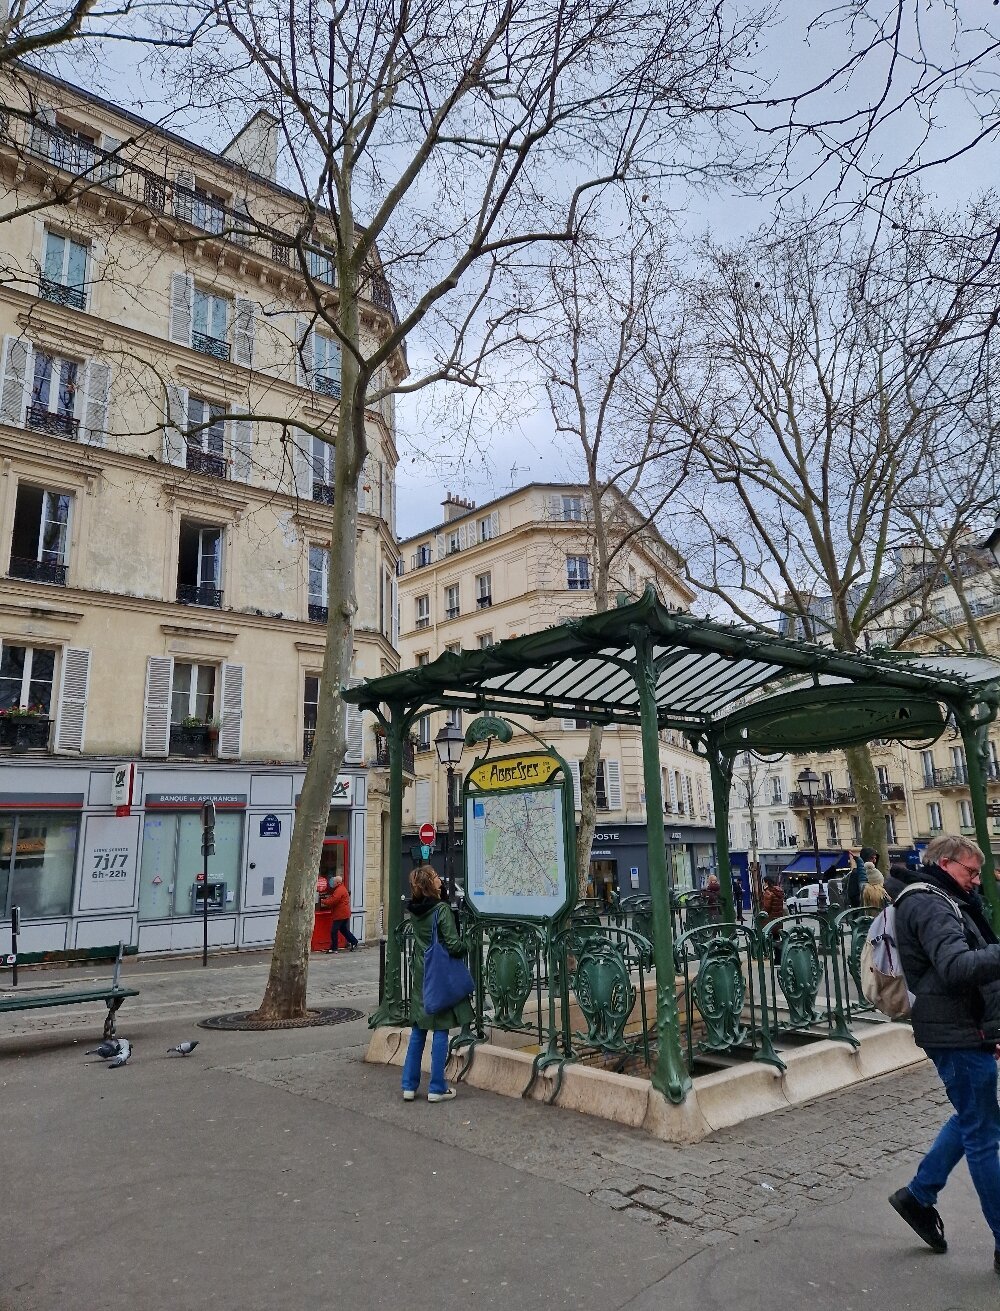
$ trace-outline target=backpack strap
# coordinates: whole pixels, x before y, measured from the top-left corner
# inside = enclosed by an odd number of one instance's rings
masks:
[[[922,881],[906,885],[897,896],[894,904],[898,906],[899,902],[911,892],[923,892],[932,894],[946,901],[958,918],[964,932],[965,923],[960,906],[952,897],[941,889],[930,883]]]

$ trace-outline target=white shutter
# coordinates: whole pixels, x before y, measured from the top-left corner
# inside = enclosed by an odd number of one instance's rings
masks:
[[[698,813],[700,817],[705,814],[704,789],[703,779],[699,776],[696,780],[698,807]]]
[[[572,780],[574,799],[574,808],[579,811],[581,806],[580,762],[577,760],[572,760],[568,762]]]
[[[553,495],[545,498],[546,510],[546,517],[550,520],[557,521],[561,521],[563,517],[562,508],[562,497],[559,495]]]
[[[241,753],[242,737],[242,720],[244,681],[244,665],[225,662],[221,668],[222,701],[218,747],[218,755],[220,759],[238,759]]]
[[[491,537],[498,537],[500,529],[499,524],[499,515],[498,511],[492,511],[489,517]]]
[[[363,713],[356,705],[345,702],[346,722],[346,734],[347,744],[345,760],[354,763],[361,763],[363,758]]]
[[[314,333],[309,324],[309,320],[304,318],[296,318],[295,325],[295,346],[296,380],[299,387],[311,387],[314,369]]]
[[[27,383],[31,373],[32,345],[26,338],[19,336],[5,336],[2,378],[0,382],[0,422],[17,427],[23,427],[28,390]]]
[[[435,539],[436,543],[436,558],[439,560],[445,558],[446,550],[446,540],[444,534],[438,534]]]
[[[195,176],[193,172],[183,169],[177,169],[174,174],[175,189],[173,196],[173,212],[175,217],[181,218],[191,221],[193,197],[186,193],[193,191],[195,186]],[[175,188],[184,188],[185,192],[180,192]]]
[[[167,383],[164,431],[164,447],[163,458],[166,463],[181,467],[186,466],[186,445],[185,430],[187,426],[188,389]]]
[[[253,300],[236,297],[234,304],[233,344],[233,360],[237,365],[252,366],[255,334],[255,308]]]
[[[310,501],[312,497],[312,465],[310,455],[312,439],[311,435],[298,428],[292,428],[290,436],[291,447],[293,491],[295,496],[302,500]]]
[[[564,731],[573,731],[576,727],[576,723],[575,718],[561,718],[561,726]]]
[[[615,811],[622,809],[621,768],[619,760],[605,760],[605,766],[606,784],[609,809]]]
[[[115,159],[102,161],[99,171],[99,180],[106,185],[116,187],[124,172],[121,160],[121,150],[123,142],[119,139],[106,134],[102,136],[101,148],[109,154],[115,155]]]
[[[103,445],[106,436],[111,379],[111,365],[92,359],[87,362],[84,374],[81,440],[92,445]]]
[[[395,577],[393,577],[390,590],[391,618],[391,644],[398,649],[399,643],[399,607],[398,584]]]
[[[427,779],[416,779],[414,786],[414,801],[415,821],[418,826],[431,822],[431,782]]]
[[[678,814],[678,800],[675,773],[669,769],[668,774],[669,791],[670,809],[672,814]]]
[[[692,778],[690,774],[684,774],[684,782],[687,804],[687,811],[689,815],[693,817],[695,813],[694,808],[694,798]]]
[[[82,752],[85,732],[87,703],[89,683],[90,650],[81,648],[66,648],[63,653],[60,687],[55,733],[55,751],[60,752]]]
[[[172,686],[173,658],[152,656],[148,658],[144,706],[142,740],[142,755],[149,757],[166,757],[169,753],[170,710]]]
[[[230,477],[235,481],[249,483],[251,474],[253,438],[253,421],[248,417],[235,417],[228,420],[230,463]],[[244,407],[235,405],[231,407],[234,414],[243,415],[247,413]]]
[[[174,273],[171,279],[171,289],[169,323],[169,337],[171,341],[187,346],[191,346],[193,327],[193,306],[194,284],[193,275],[182,273]]]

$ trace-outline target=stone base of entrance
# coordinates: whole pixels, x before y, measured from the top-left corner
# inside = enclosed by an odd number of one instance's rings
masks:
[[[844,1043],[824,1040],[780,1052],[788,1068],[783,1073],[766,1064],[751,1062],[694,1078],[691,1092],[680,1106],[672,1104],[653,1089],[649,1081],[580,1064],[565,1064],[555,1105],[647,1132],[658,1139],[680,1143],[698,1141],[719,1130],[918,1063],[925,1058],[907,1025],[886,1023],[859,1027],[860,1046],[856,1051]],[[487,1042],[477,1046],[464,1083],[510,1097],[521,1097],[530,1080],[535,1050],[520,1050]],[[410,1030],[383,1027],[372,1033],[365,1059],[370,1062],[402,1066]],[[532,1100],[552,1101],[558,1075],[554,1066],[539,1075],[530,1093]],[[449,1064],[449,1076],[453,1079],[466,1060],[464,1052]],[[429,1070],[429,1050],[424,1067]]]

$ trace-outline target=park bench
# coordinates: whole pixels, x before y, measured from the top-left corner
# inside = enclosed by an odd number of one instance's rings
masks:
[[[78,1005],[102,1000],[108,1008],[102,1035],[107,1039],[114,1036],[116,1014],[126,997],[139,995],[137,989],[124,987],[119,981],[123,956],[137,954],[137,946],[120,943],[113,946],[17,953],[14,979],[10,985],[0,990],[0,1013],[23,1011],[45,1007]],[[87,986],[76,987],[62,979],[24,989],[18,985],[17,975],[22,969],[57,964],[89,964],[114,961],[114,968],[110,982],[88,981]],[[0,967],[13,968],[15,961],[0,953]]]

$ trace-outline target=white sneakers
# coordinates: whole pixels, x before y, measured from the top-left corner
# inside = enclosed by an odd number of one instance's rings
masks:
[[[415,1092],[411,1090],[403,1090],[402,1096],[404,1101],[409,1102],[415,1100]]]
[[[453,1099],[457,1096],[457,1090],[453,1087],[448,1087],[444,1093],[428,1093],[427,1100],[432,1103],[445,1101]]]

